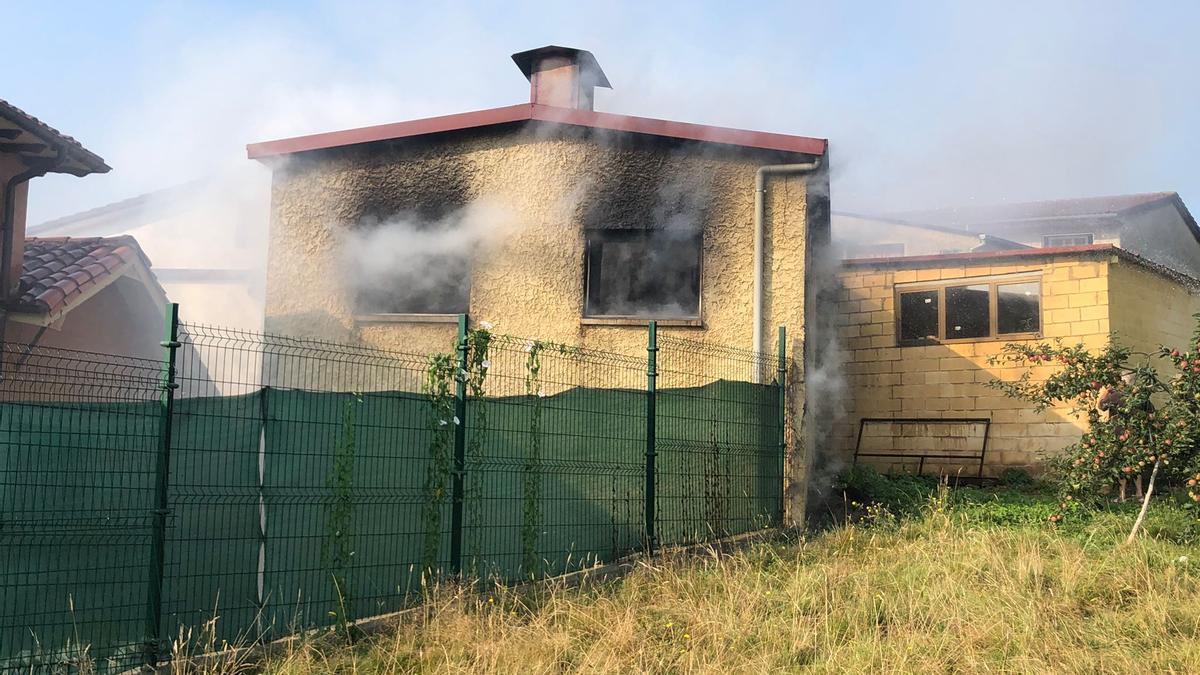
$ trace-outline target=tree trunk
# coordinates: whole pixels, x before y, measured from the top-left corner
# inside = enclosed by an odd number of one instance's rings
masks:
[[[1127,544],[1132,543],[1135,539],[1138,531],[1142,525],[1147,514],[1149,504],[1154,488],[1155,482],[1161,463],[1161,458],[1156,458],[1145,492],[1141,508],[1136,520],[1125,542]]]

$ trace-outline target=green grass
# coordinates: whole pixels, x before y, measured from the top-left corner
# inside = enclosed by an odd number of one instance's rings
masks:
[[[1053,495],[1035,484],[939,491],[933,482],[862,475],[848,479],[848,501],[888,502],[888,508],[861,506],[854,520],[810,535],[754,545],[740,552],[654,560],[622,579],[573,589],[552,586],[524,592],[500,588],[481,595],[448,588],[436,593],[427,610],[392,630],[350,646],[329,636],[299,642],[265,664],[265,672],[301,675],[320,673],[493,672],[509,673],[742,672],[1200,672],[1200,556],[1195,518],[1169,499],[1154,504],[1146,534],[1129,547],[1120,543],[1132,520],[1132,507],[1114,507],[1054,529],[1045,521],[1056,505]]]

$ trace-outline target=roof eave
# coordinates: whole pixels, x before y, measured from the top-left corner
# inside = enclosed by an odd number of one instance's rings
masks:
[[[606,130],[817,156],[823,156],[828,148],[826,139],[744,130],[533,104],[525,103],[517,105],[471,112],[256,143],[247,145],[247,158],[265,161],[278,156],[414,137],[446,132],[466,130],[517,122],[532,121],[571,125]]]

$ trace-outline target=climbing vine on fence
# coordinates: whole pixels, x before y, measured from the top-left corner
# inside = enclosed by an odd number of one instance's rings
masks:
[[[537,551],[537,541],[542,519],[541,506],[541,447],[542,401],[545,395],[540,380],[542,363],[541,354],[547,345],[539,341],[532,341],[525,346],[527,354],[525,384],[526,392],[532,399],[532,411],[529,424],[529,449],[522,470],[523,520],[522,537],[523,568],[528,575],[536,575],[540,566]]]
[[[442,535],[442,510],[447,497],[447,483],[452,467],[452,452],[455,428],[461,421],[455,415],[455,379],[457,366],[453,354],[439,354],[430,357],[427,364],[426,379],[423,388],[429,403],[428,425],[430,433],[429,457],[423,489],[425,496],[423,515],[424,536],[422,550],[422,564],[425,572],[430,573],[436,568]]]
[[[729,500],[729,482],[718,437],[720,424],[714,419],[711,425],[711,440],[708,456],[704,464],[705,517],[710,529],[709,534],[717,538],[726,537],[729,533],[727,523],[727,508]]]
[[[356,439],[355,435],[356,405],[362,402],[361,396],[356,393],[343,406],[340,435],[334,447],[332,464],[325,484],[333,496],[326,510],[325,529],[321,552],[322,564],[331,577],[339,603],[335,618],[343,625],[352,619],[349,614],[350,601],[347,578],[352,558],[354,554],[352,536],[354,510],[353,491],[353,479]]]
[[[483,324],[481,328],[470,331],[467,335],[467,366],[465,375],[469,396],[473,399],[480,401],[487,395],[486,380],[491,367],[489,349],[492,338],[489,324]],[[477,471],[473,474],[469,471],[465,498],[468,512],[468,520],[476,536],[471,539],[470,559],[473,568],[481,558],[481,537],[483,530],[483,494],[484,476]],[[467,456],[468,466],[479,467],[483,461],[488,429],[487,405],[476,405],[471,408],[469,432],[467,439]]]

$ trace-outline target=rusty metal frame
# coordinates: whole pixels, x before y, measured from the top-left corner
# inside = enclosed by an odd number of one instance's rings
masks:
[[[990,427],[992,420],[988,418],[869,418],[863,417],[860,421],[852,465],[857,465],[859,457],[886,457],[906,459],[919,459],[917,474],[921,476],[926,459],[944,459],[961,460],[978,459],[977,478],[982,478],[988,443],[990,436]],[[914,454],[898,452],[877,452],[865,453],[860,450],[865,425],[870,422],[874,423],[927,424],[984,424],[983,443],[978,455],[950,455],[942,453],[932,453]]]

